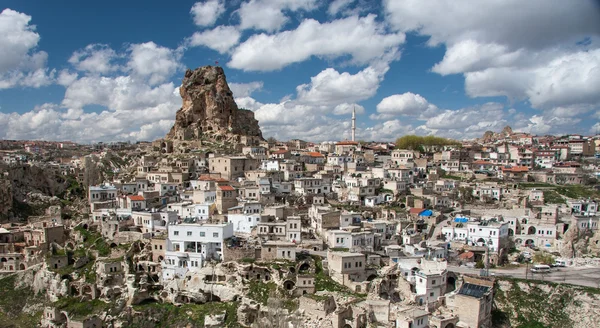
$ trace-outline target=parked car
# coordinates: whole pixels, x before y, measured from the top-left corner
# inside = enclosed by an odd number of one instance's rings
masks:
[[[564,260],[558,260],[558,259],[551,265],[554,267],[566,267],[566,261]]]

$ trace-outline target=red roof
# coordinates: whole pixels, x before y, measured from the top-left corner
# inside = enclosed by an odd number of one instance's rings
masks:
[[[337,145],[358,145],[358,142],[350,141],[341,141],[337,143],[335,144]]]
[[[473,258],[474,257],[474,253],[469,251],[463,253],[458,256],[459,258],[464,260]]]
[[[411,208],[409,211],[410,214],[418,214],[422,212],[423,210],[424,212],[424,208]]]
[[[529,170],[529,168],[524,166],[514,166],[512,167],[501,167],[502,171],[507,172],[512,172],[516,173],[523,172],[528,172]]]
[[[218,187],[223,191],[235,191],[235,188],[231,187],[233,186],[227,185],[223,185]]]
[[[312,157],[324,157],[324,155],[318,152],[309,152],[305,154]]]
[[[485,165],[488,164],[492,165],[494,164],[488,161],[482,160],[476,160],[478,161],[474,161],[473,164],[481,165]]]
[[[283,154],[288,153],[288,150],[280,150],[272,152],[272,154]]]
[[[196,180],[203,181],[210,181],[225,182],[229,180],[217,177],[213,177],[209,175],[200,175],[198,179]]]
[[[132,201],[143,201],[146,199],[142,196],[138,195],[131,195],[127,197]]]

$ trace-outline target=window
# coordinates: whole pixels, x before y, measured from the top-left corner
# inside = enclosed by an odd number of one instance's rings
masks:
[[[434,296],[434,294],[432,291],[429,296],[432,297]]]
[[[192,236],[192,232],[190,231],[188,231],[187,234],[187,236]]]
[[[213,237],[218,238],[219,237],[219,233],[218,232],[214,232],[213,235]]]
[[[205,232],[200,232],[200,237],[205,237]]]
[[[174,235],[177,236],[179,235],[179,231],[174,231]]]

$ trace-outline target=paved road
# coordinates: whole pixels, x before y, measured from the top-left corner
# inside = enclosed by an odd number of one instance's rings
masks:
[[[511,277],[515,278],[539,280],[577,285],[600,288],[600,268],[596,267],[578,267],[554,268],[555,271],[545,274],[534,274],[530,272],[526,273],[526,267],[519,267],[521,268],[509,269],[490,269],[490,275]],[[459,273],[479,274],[480,270],[463,267],[449,266],[447,270]]]
[[[503,268],[490,269],[490,275],[501,277],[510,277],[524,279],[528,279],[553,282],[558,283],[566,283],[576,285],[591,287],[600,288],[600,267],[576,267],[554,268],[552,272],[545,274],[535,274],[530,271],[527,272],[527,266],[508,269]],[[480,274],[480,269],[473,269],[465,267],[449,266],[447,270],[458,273]],[[315,251],[309,250],[309,254],[321,256],[327,258],[327,251]],[[530,264],[529,269],[532,269]]]

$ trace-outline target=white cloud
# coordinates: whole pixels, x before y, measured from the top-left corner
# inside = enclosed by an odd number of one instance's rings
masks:
[[[5,73],[22,65],[23,59],[30,57],[30,51],[36,47],[40,38],[39,34],[35,33],[35,26],[28,24],[31,20],[31,16],[14,11],[10,9],[5,9],[0,14],[0,73]]]
[[[181,99],[174,93],[178,89],[171,84],[162,85],[152,89],[140,85],[135,86],[125,81],[130,77],[119,77],[109,81],[104,81],[101,88],[106,90],[89,90],[98,91],[101,95],[97,99],[87,99],[88,103],[84,104],[82,98],[77,105],[97,104],[108,108],[100,112],[86,112],[80,107],[73,107],[66,110],[60,108],[55,104],[44,104],[22,114],[15,113],[5,114],[0,112],[0,138],[11,139],[70,140],[80,142],[115,141],[130,140],[152,140],[164,137],[173,124],[176,111],[181,103]],[[84,77],[70,85],[66,93],[70,97],[75,96],[75,90],[80,96],[85,90],[81,85],[89,82],[88,88],[99,81],[100,77]],[[63,102],[64,107],[74,100],[70,98]],[[112,92],[107,89],[114,88]]]
[[[551,47],[565,40],[582,36],[598,35],[600,28],[598,6],[592,1],[587,0],[575,2],[554,1],[550,6],[546,0],[532,0],[524,2],[519,0],[485,1],[469,0],[457,2],[450,0],[434,0],[430,1],[410,0],[402,1],[384,0],[384,9],[387,21],[402,32],[416,31],[420,34],[430,36],[429,44],[436,45],[443,43],[452,44],[469,39],[484,43],[507,45],[510,49],[529,48],[541,49]]]
[[[39,34],[35,32],[35,26],[29,24],[31,20],[31,16],[9,9],[4,9],[0,14],[0,89],[12,88],[16,86],[39,87],[51,84],[55,74],[55,70],[50,70],[45,67],[47,61],[48,55],[45,51],[34,52],[40,39]]]
[[[600,122],[598,122],[592,126],[589,131],[590,134],[592,135],[596,135],[600,134]]]
[[[134,76],[148,79],[150,85],[154,85],[165,81],[183,67],[180,63],[182,54],[179,49],[174,50],[166,47],[159,46],[153,42],[138,44],[134,44],[129,47],[129,54],[130,58],[127,64],[127,66]]]
[[[402,125],[400,120],[394,119],[396,120],[390,120],[380,123],[368,128],[364,129],[364,131],[360,131],[357,136],[358,139],[363,139],[371,141],[393,141],[402,136],[408,134],[415,134],[413,127],[410,125]]]
[[[153,87],[140,80],[130,76],[104,77],[87,76],[79,79],[68,86],[65,95],[62,105],[68,108],[82,108],[88,105],[97,105],[104,106],[113,111],[126,111],[139,110],[150,107],[154,107],[164,104],[170,104],[175,109],[180,102],[180,98],[177,93],[178,89],[173,83],[167,83]]]
[[[574,2],[554,1],[550,6],[546,0],[533,0],[524,2],[516,0],[482,2],[474,0],[457,1],[445,0],[422,1],[410,0],[404,1],[384,0],[384,9],[387,21],[395,28],[403,32],[413,31],[429,37],[428,44],[433,46],[441,44],[446,45],[446,52],[442,60],[431,68],[438,74],[464,74],[466,93],[472,97],[505,96],[512,100],[528,100],[534,108],[549,109],[558,106],[568,106],[600,103],[600,27],[600,8],[596,2],[587,0]],[[586,37],[590,42],[576,44]]]
[[[328,10],[328,14],[334,16],[350,5],[356,1],[357,0],[333,0],[329,5]]]
[[[465,108],[458,110],[444,110],[437,115],[431,118],[426,121],[426,126],[431,129],[465,129],[479,123],[482,126],[487,126],[494,122],[503,120],[504,116],[503,105],[496,103],[487,103],[480,106]]]
[[[199,26],[210,26],[214,25],[216,21],[225,11],[225,5],[223,0],[207,0],[205,1],[196,2],[191,9],[190,12],[192,14],[195,24]]]
[[[442,61],[433,66],[432,71],[444,75],[470,72],[492,67],[502,67],[511,66],[524,58],[524,51],[521,49],[513,51],[508,50],[506,46],[492,43],[486,44],[479,43],[469,39],[460,41],[450,46],[447,50]]]
[[[386,65],[369,66],[355,74],[351,74],[347,72],[340,73],[336,70],[332,68],[328,68],[311,78],[311,83],[299,85],[296,89],[298,94],[297,101],[303,104],[324,105],[328,106],[335,105],[345,102],[354,102],[367,99],[375,95],[381,82],[385,74],[388,70],[390,66]]]
[[[235,101],[238,107],[239,108],[248,109],[254,111],[255,111],[262,107],[264,104],[259,102],[253,98],[248,96],[244,97],[235,98]]]
[[[108,53],[109,57],[97,56],[96,53],[106,51],[106,47],[93,45],[86,48],[74,56],[72,62],[77,67],[91,74],[82,75],[65,69],[61,71],[55,81],[66,88],[65,95],[60,107],[54,104],[44,104],[24,113],[0,114],[0,138],[22,139],[69,140],[81,142],[128,140],[152,140],[164,136],[172,125],[177,111],[181,106],[179,87],[172,82],[164,82],[182,67],[179,62],[181,55],[180,49],[175,50],[158,46],[152,42],[141,44],[132,44],[124,54]],[[105,65],[112,65],[108,57],[125,58],[127,65],[113,69]],[[102,108],[97,112],[87,112],[87,107],[92,105]],[[94,68],[87,61],[91,57],[98,67]],[[21,83],[34,83],[25,79]],[[108,71],[111,75],[103,76]]]
[[[61,70],[57,78],[57,82],[58,84],[66,87],[73,83],[73,82],[77,80],[78,76],[78,74],[76,73],[72,73],[67,70]]]
[[[240,31],[236,27],[230,26],[219,26],[211,30],[200,32],[195,32],[189,40],[189,44],[192,46],[204,46],[212,49],[222,54],[226,53],[233,47],[238,44],[241,36]]]
[[[244,83],[230,83],[228,84],[230,88],[233,93],[234,97],[238,98],[249,97],[253,92],[261,90],[263,87],[263,82],[261,81],[252,81],[254,82]]]
[[[575,126],[581,122],[581,119],[577,118],[568,118],[548,117],[541,115],[534,115],[526,121],[524,121],[526,125],[522,124],[517,126],[520,131],[541,135],[548,134],[570,133],[574,133],[573,126]]]
[[[436,114],[438,110],[437,106],[431,104],[424,98],[421,95],[408,92],[403,94],[398,94],[386,97],[377,106],[377,113],[382,114],[381,118],[389,117],[392,115],[400,115],[415,116],[423,118],[429,118]]]
[[[240,18],[240,27],[243,29],[252,29],[263,30],[269,32],[279,31],[290,19],[284,14],[284,10],[293,12],[301,10],[310,11],[317,8],[317,0],[249,0],[251,1],[242,3],[238,11]]]
[[[343,103],[334,107],[333,112],[331,112],[335,115],[350,115],[355,111],[357,115],[359,115],[364,114],[365,110],[363,106],[353,103],[352,104],[348,103]]]
[[[566,105],[577,103],[582,104],[593,104],[600,103],[600,49],[589,51],[583,51],[559,57],[553,60],[546,65],[538,68],[532,73],[535,78],[533,83],[528,91],[528,97],[533,107],[557,106]]]
[[[390,52],[396,52],[398,48],[405,40],[405,35],[401,33],[386,33],[384,24],[377,22],[375,14],[364,17],[353,16],[325,23],[321,23],[313,19],[305,19],[295,30],[285,31],[273,35],[261,34],[254,35],[234,49],[228,66],[247,71],[270,71],[280,69],[290,64],[304,61],[313,56],[336,58],[347,55],[351,57],[351,62],[355,64],[365,64]]]
[[[119,70],[118,66],[112,63],[116,59],[118,58],[117,53],[107,45],[99,44],[91,44],[82,49],[74,52],[68,61],[70,63],[78,70],[93,73],[106,74]]]

